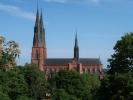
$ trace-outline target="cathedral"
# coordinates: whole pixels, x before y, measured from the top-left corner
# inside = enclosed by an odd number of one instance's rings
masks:
[[[37,64],[40,70],[40,71],[44,71],[47,75],[48,74],[52,72],[57,72],[63,70],[73,70],[77,71],[82,74],[83,73],[95,73],[101,77],[103,76],[103,73],[102,64],[100,60],[100,58],[80,58],[79,55],[79,49],[77,35],[75,37],[74,54],[73,58],[48,58],[47,55],[47,51],[45,37],[45,29],[43,23],[43,19],[42,10],[40,15],[38,9],[37,8],[36,19],[34,29],[34,36],[33,40],[32,55],[31,61],[33,64]]]

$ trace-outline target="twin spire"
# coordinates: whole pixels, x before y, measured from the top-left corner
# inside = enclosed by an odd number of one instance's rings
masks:
[[[43,16],[42,11],[41,9],[41,14],[39,14],[39,11],[37,7],[36,20],[34,28],[34,35],[33,46],[44,47],[45,47],[45,31],[43,23]]]
[[[36,47],[42,47],[46,48],[45,37],[45,31],[43,23],[43,16],[42,11],[41,9],[41,14],[39,14],[39,11],[37,7],[36,20],[34,28],[34,35],[33,46]],[[77,30],[76,32],[75,39],[74,54],[74,59],[78,61],[79,61],[79,50],[78,43],[77,34]]]

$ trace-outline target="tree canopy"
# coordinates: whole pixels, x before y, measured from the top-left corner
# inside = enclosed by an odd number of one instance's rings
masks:
[[[121,37],[121,40],[118,40],[114,47],[114,53],[109,60],[109,70],[107,74],[106,74],[104,78],[101,82],[101,85],[99,91],[97,93],[98,100],[133,100],[133,70],[132,72],[133,66],[133,33],[128,33]]]
[[[93,100],[94,97],[97,89],[99,88],[100,84],[100,79],[99,81],[98,76],[87,74],[81,74],[75,71],[63,71],[56,73],[52,74],[50,79],[49,82],[50,80],[50,85],[52,88],[52,90],[54,94],[52,94],[52,96],[53,100]],[[64,99],[65,98],[67,99]]]
[[[0,69],[7,70],[11,69],[12,67],[16,65],[16,60],[15,62],[16,57],[18,57],[20,53],[19,45],[14,41],[10,41],[6,42],[4,37],[0,36]]]
[[[121,40],[118,40],[114,47],[114,51],[115,51],[114,53],[109,60],[108,60],[110,64],[108,65],[110,66],[108,66],[110,70],[109,69],[109,73],[113,74],[113,73],[117,72],[118,73],[125,73],[132,70],[133,68],[133,33],[126,33],[125,35],[121,37]]]

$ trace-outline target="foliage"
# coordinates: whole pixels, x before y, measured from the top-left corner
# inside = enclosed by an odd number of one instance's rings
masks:
[[[0,70],[0,100],[41,100],[45,99],[46,96],[45,95],[47,91],[47,83],[44,76],[44,73],[40,72],[38,68],[36,66],[32,65],[27,65],[23,66],[19,66],[15,67],[9,71],[6,72],[2,70]],[[4,99],[1,99],[2,98]]]
[[[114,50],[115,52],[112,56],[110,60],[109,58],[109,63],[110,63],[108,67],[110,68],[109,73],[112,74],[117,73],[115,72],[120,73],[127,73],[127,72],[132,70],[133,68],[133,33],[127,33],[126,35],[121,38],[121,40],[118,40],[115,46],[114,45]]]
[[[8,41],[6,44],[5,39],[5,38],[1,36],[0,37],[0,69],[4,70],[8,70],[12,68],[12,67],[16,65],[15,59],[17,58],[15,57],[18,57],[20,53],[19,47],[17,43],[14,41]]]
[[[100,82],[98,78],[92,75],[87,74],[83,74],[83,75],[77,72],[73,71],[61,71],[57,73],[53,73],[51,76],[51,79],[49,80],[50,84],[51,87],[52,85],[52,99],[55,100],[92,100],[95,92],[96,92],[96,87],[97,89],[100,85]]]
[[[100,90],[98,92],[98,96],[96,96],[100,98],[97,100],[133,100],[133,73],[129,72],[130,73],[120,74],[110,75],[106,75],[106,77],[102,81]]]
[[[8,78],[7,82],[8,81],[5,85],[8,86],[8,91],[7,89],[9,97],[13,100],[17,99],[19,95],[20,96],[23,95],[27,95],[28,91],[28,89],[27,84],[23,75],[20,69],[16,67],[17,68],[12,69],[12,70],[7,72]]]
[[[104,78],[101,83],[101,86],[98,92],[97,93],[98,100],[133,100],[133,33],[127,33],[120,39],[122,40],[118,40],[114,47],[114,53],[109,60],[109,70],[107,74]]]
[[[44,72],[39,71],[38,67],[34,65],[28,65],[30,64],[24,66],[26,66],[24,73],[25,78],[27,83],[28,83],[29,92],[29,96],[33,99],[31,100],[40,100],[45,99],[46,96],[45,96],[47,92],[48,85],[45,79],[45,75]]]

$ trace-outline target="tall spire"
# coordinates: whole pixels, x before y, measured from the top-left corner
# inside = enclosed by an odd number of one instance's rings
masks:
[[[44,71],[44,62],[45,64],[44,60],[45,61],[47,57],[47,51],[45,43],[45,32],[43,24],[43,19],[42,12],[41,10],[41,14],[39,14],[38,5],[37,3],[37,8],[36,19],[34,29],[34,37],[32,51],[32,57],[31,61],[33,64],[37,64],[40,70],[43,71]]]
[[[41,11],[40,20],[40,24],[42,28],[43,26],[43,19],[42,8]]]
[[[38,5],[37,3],[37,8],[36,19],[34,29],[34,35],[33,46],[38,46],[39,44],[39,19],[40,21],[39,16]]]
[[[39,24],[39,13],[38,9],[38,5],[37,3],[37,8],[36,19],[35,26],[37,27]]]
[[[76,30],[75,41],[75,47],[78,47],[78,41],[77,36],[77,32]]]
[[[77,36],[77,32],[76,30],[75,40],[74,53],[74,60],[75,58],[78,62],[79,58],[79,52],[78,41]]]
[[[45,31],[43,23],[43,18],[42,9],[41,9],[40,22],[40,33],[41,45],[43,46],[47,45],[45,43]]]

